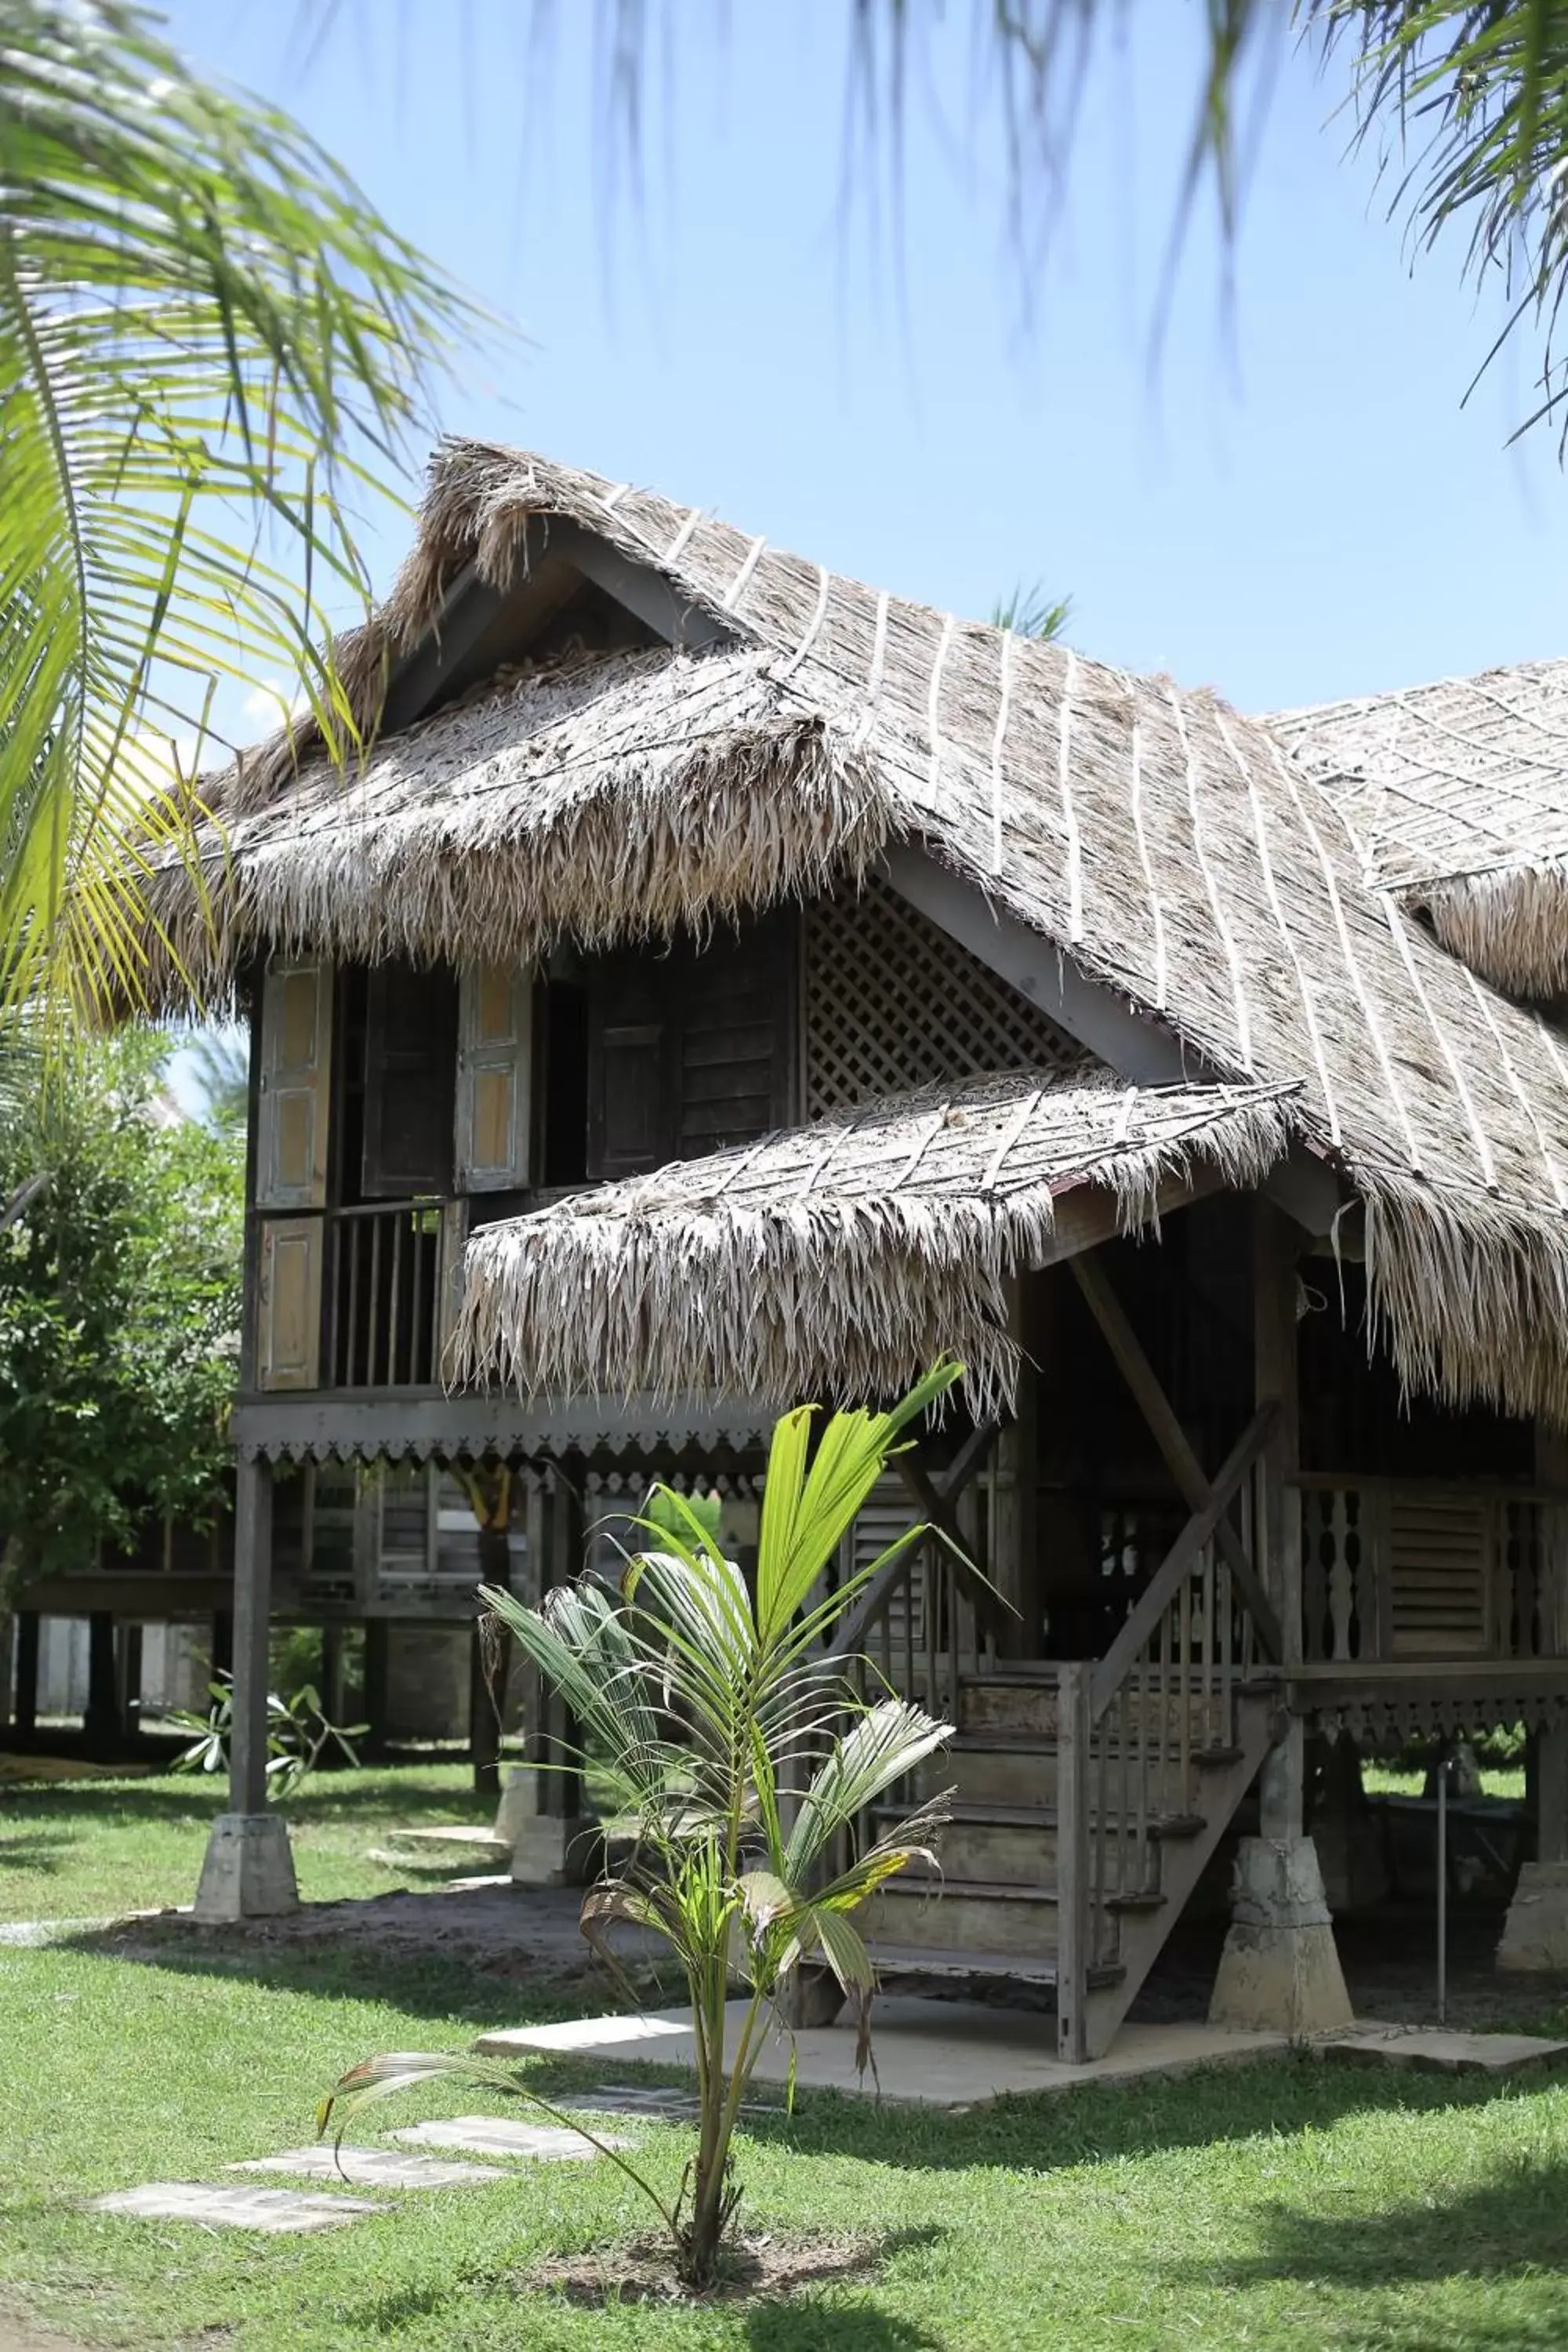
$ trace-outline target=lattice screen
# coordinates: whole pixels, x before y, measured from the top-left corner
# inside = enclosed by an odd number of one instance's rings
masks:
[[[847,895],[809,905],[805,920],[805,1024],[806,1108],[808,1117],[937,1080],[1023,1067],[1059,1067],[1085,1058],[1080,1046],[1015,990],[885,885],[873,882],[858,899]]]

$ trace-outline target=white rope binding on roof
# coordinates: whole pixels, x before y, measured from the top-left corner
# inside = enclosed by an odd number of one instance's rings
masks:
[[[1384,889],[1375,894],[1430,1028],[1446,1062],[1467,1116],[1487,1190],[1495,1193],[1500,1190],[1489,1144],[1478,1115],[1459,1063],[1443,1025],[1437,1021],[1426,991],[1405,929],[1405,919],[1393,894]]]
[[[1083,938],[1081,845],[1071,789],[1070,766],[1071,737],[1071,695],[1076,674],[1076,656],[1068,648],[1058,715],[1058,779],[1067,835],[1069,942],[1078,946]]]

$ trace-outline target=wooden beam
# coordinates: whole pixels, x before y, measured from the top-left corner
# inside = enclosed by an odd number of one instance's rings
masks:
[[[1137,1661],[1183,1583],[1193,1571],[1205,1547],[1212,1539],[1264,1445],[1278,1415],[1278,1408],[1272,1402],[1260,1407],[1216,1475],[1205,1503],[1185,1524],[1104,1656],[1095,1664],[1093,1680],[1093,1717],[1098,1722],[1131,1666]]]
[[[1268,1201],[1253,1204],[1254,1396],[1279,1406],[1260,1467],[1255,1542],[1264,1580],[1281,1622],[1282,1646],[1277,1654],[1289,1669],[1300,1660],[1303,1645],[1300,1497],[1291,1484],[1300,1466],[1298,1340],[1299,1238],[1283,1213]],[[1264,1760],[1259,1792],[1261,1834],[1269,1839],[1294,1840],[1305,1833],[1305,1728],[1298,1716],[1291,1718]]]
[[[1189,1510],[1200,1513],[1209,1501],[1210,1485],[1188,1438],[1097,1257],[1090,1255],[1072,1259],[1071,1270],[1116,1362],[1131,1391],[1158,1448]],[[1215,1538],[1236,1580],[1244,1594],[1266,1648],[1278,1658],[1282,1629],[1235,1528],[1223,1517],[1215,1528]]]
[[[229,1811],[238,1815],[258,1814],[267,1810],[268,1715],[273,1489],[270,1467],[263,1462],[240,1460],[237,1473],[235,1549],[235,1610],[232,1729],[230,1741]]]
[[[161,1623],[203,1622],[232,1604],[233,1585],[227,1577],[174,1573],[104,1571],[91,1574],[47,1577],[27,1584],[25,1596],[28,1611],[41,1616],[78,1618],[109,1611],[122,1622]]]

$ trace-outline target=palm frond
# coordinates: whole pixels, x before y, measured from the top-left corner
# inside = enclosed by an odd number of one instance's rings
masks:
[[[284,112],[195,78],[142,11],[120,0],[7,0],[0,68],[0,385],[5,415],[0,625],[0,966],[13,995],[59,978],[89,1011],[139,991],[135,920],[149,861],[188,844],[212,679],[269,667],[295,676],[339,757],[356,740],[332,654],[333,607],[363,605],[366,588],[353,538],[353,505],[400,465],[441,352],[476,316],[442,275],[386,228],[354,185]],[[196,739],[177,759],[173,738]]]

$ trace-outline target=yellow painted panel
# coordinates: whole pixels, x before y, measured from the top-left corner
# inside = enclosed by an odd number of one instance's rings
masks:
[[[473,1044],[510,1041],[513,1037],[515,1018],[513,974],[508,967],[490,963],[479,969],[473,994]]]
[[[312,1389],[319,1385],[322,1231],[319,1219],[268,1223],[264,1232],[261,1303],[260,1385],[265,1389]]]
[[[275,1063],[279,1069],[293,1071],[313,1068],[317,1059],[319,972],[313,968],[303,968],[280,976],[279,1013],[279,1031]]]
[[[275,1094],[276,1139],[273,1189],[279,1192],[306,1193],[314,1178],[314,1150],[317,1108],[314,1093],[290,1091]]]
[[[510,1170],[512,1162],[512,1122],[516,1084],[514,1072],[510,1067],[495,1069],[476,1069],[472,1075],[472,1166],[476,1171]]]

